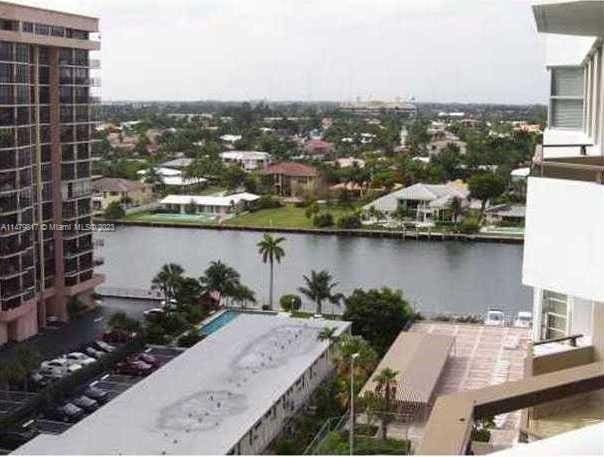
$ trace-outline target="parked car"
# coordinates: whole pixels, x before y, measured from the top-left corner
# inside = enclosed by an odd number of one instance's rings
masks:
[[[85,350],[86,354],[96,359],[99,359],[107,354],[107,353],[96,348],[92,347],[87,347]]]
[[[128,360],[120,362],[116,365],[116,372],[120,374],[126,375],[137,376],[145,376],[149,374],[153,371],[154,367],[142,361],[134,360]]]
[[[48,361],[45,361],[40,364],[41,369],[53,368],[66,370],[69,372],[74,372],[82,368],[82,364],[71,362],[64,358],[59,358]]]
[[[166,315],[166,310],[162,308],[155,308],[144,311],[144,316],[147,321],[152,322],[156,322]]]
[[[92,358],[81,352],[73,352],[66,355],[65,358],[70,364],[77,364],[85,366],[92,364],[96,362],[96,360]]]
[[[501,327],[505,326],[505,316],[502,310],[492,309],[488,311],[487,317],[485,321],[485,325],[490,326],[494,326]]]
[[[52,378],[43,374],[39,371],[35,371],[30,375],[30,379],[33,384],[38,387],[44,387],[48,385],[52,380]]]
[[[70,373],[67,368],[63,367],[50,367],[41,367],[36,373],[45,378],[47,378],[51,381],[60,379],[66,376]]]
[[[106,403],[109,400],[107,391],[101,389],[91,385],[83,392],[85,396],[96,401],[100,404]]]
[[[150,354],[143,352],[132,357],[132,360],[139,360],[155,368],[159,368],[161,366],[161,362],[155,357]]]
[[[107,353],[113,352],[116,348],[116,347],[104,341],[94,341],[93,346],[98,349]]]
[[[84,410],[71,403],[66,403],[64,405],[48,409],[44,414],[47,418],[52,420],[71,423],[76,422],[84,416]]]
[[[102,336],[102,341],[109,343],[126,343],[132,340],[136,335],[136,333],[132,333],[121,330],[114,330],[110,332],[105,332]]]
[[[99,408],[99,403],[95,400],[88,397],[84,395],[73,399],[71,403],[89,413],[95,411]]]

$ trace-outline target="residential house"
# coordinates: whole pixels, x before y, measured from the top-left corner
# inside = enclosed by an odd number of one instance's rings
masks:
[[[271,162],[271,157],[269,153],[260,151],[226,151],[220,154],[220,156],[225,165],[236,165],[241,167],[245,172],[250,172],[266,168],[266,166]]]
[[[304,192],[316,190],[319,176],[318,170],[314,167],[295,162],[282,162],[270,165],[260,172],[269,182],[274,192],[279,195],[291,197],[299,195]]]
[[[340,168],[364,168],[366,164],[364,160],[359,158],[351,157],[344,158],[339,158],[335,160],[335,164]]]
[[[210,216],[214,216],[222,219],[231,217],[240,212],[250,208],[251,204],[261,198],[257,195],[248,193],[241,193],[232,195],[218,196],[177,195],[170,195],[161,200],[160,204],[166,210],[177,212],[181,214],[200,214]]]
[[[391,216],[398,211],[404,211],[409,218],[419,223],[430,223],[438,221],[451,221],[454,216],[451,211],[451,207],[453,199],[459,199],[462,207],[470,207],[469,190],[455,183],[441,184],[427,184],[419,183],[391,193],[376,200],[363,207],[364,212],[369,213],[376,210],[387,215]]]
[[[525,222],[526,208],[524,205],[514,204],[502,204],[489,207],[485,212],[485,215],[487,223],[493,225],[500,225],[523,226]]]
[[[205,186],[208,181],[206,178],[187,177],[184,172],[185,171],[172,168],[167,168],[159,167],[155,169],[159,182],[155,184],[163,187],[166,191],[170,192],[185,193],[197,188]],[[141,180],[146,180],[147,170],[141,170],[136,173],[140,176]]]
[[[334,150],[334,146],[333,144],[320,139],[311,139],[304,144],[304,155],[308,157],[319,159],[325,159],[331,156],[331,155]]]
[[[116,178],[102,178],[92,181],[92,187],[94,192],[92,200],[92,206],[95,211],[104,211],[112,202],[123,202],[128,201],[135,205],[142,205],[150,202],[153,199],[152,186],[138,181]]]

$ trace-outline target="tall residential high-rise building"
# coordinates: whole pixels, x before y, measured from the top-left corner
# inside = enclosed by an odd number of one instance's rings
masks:
[[[76,297],[84,304],[92,304],[92,291],[104,278],[94,273],[93,242],[91,222],[91,159],[93,151],[96,115],[94,91],[97,81],[91,77],[91,70],[99,67],[98,62],[90,58],[90,52],[100,50],[100,42],[93,37],[99,32],[99,21],[95,18],[52,11],[0,2],[0,345],[10,341],[20,341],[34,335],[51,318],[66,321],[68,303]]]

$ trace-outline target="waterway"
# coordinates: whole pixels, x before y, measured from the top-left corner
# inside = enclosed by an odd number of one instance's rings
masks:
[[[339,283],[338,292],[349,293],[356,288],[372,288],[385,286],[402,290],[407,299],[419,310],[424,312],[483,313],[490,307],[502,308],[511,313],[531,309],[531,290],[521,285],[523,245],[454,241],[424,241],[288,234],[284,247],[287,255],[275,269],[275,296],[294,292],[303,283],[302,276],[313,270],[327,269]],[[99,270],[107,276],[106,286],[125,288],[149,288],[153,277],[163,264],[173,262],[182,265],[188,275],[200,277],[210,261],[219,259],[235,268],[241,275],[243,283],[252,288],[260,301],[268,301],[269,268],[261,262],[256,246],[262,235],[256,232],[220,231],[193,229],[137,227],[117,227],[115,232],[101,233],[98,237],[106,241],[102,252],[106,262]]]

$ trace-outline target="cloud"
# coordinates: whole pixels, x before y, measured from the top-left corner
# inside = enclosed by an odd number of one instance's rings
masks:
[[[538,41],[529,4],[526,0],[500,0],[496,2],[476,0],[115,0],[27,0],[22,3],[101,17],[104,99],[246,99],[253,98],[290,99],[350,99],[357,96],[386,98],[414,96],[420,101],[531,102],[544,100],[547,86],[543,51]]]

